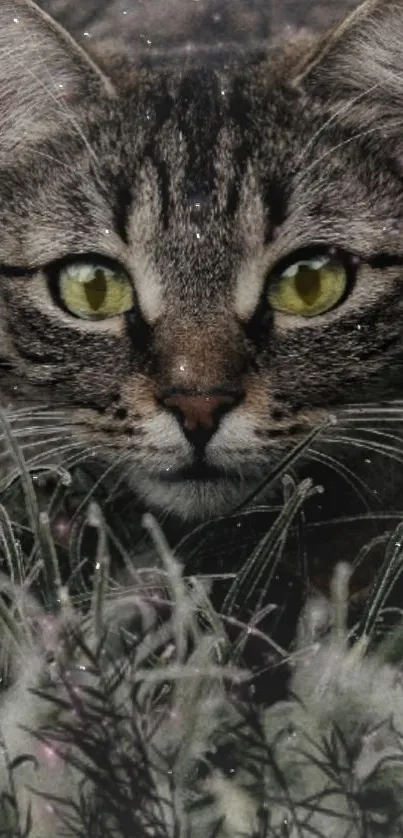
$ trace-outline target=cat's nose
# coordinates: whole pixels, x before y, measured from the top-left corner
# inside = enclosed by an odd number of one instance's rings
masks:
[[[237,393],[206,393],[200,394],[188,393],[181,391],[171,392],[161,398],[161,403],[177,417],[187,438],[197,447],[204,447],[216,431],[222,417],[240,402],[241,394]]]

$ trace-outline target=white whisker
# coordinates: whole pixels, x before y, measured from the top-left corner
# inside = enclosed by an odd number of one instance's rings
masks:
[[[386,431],[377,429],[369,427],[354,426],[354,433],[370,434],[379,438],[389,439],[398,442],[402,443],[402,451],[403,449],[403,437]],[[341,424],[338,428],[338,431],[349,431],[349,427],[344,428]],[[365,437],[362,441],[365,442]]]
[[[355,105],[364,99],[380,87],[380,83],[376,83],[366,90],[358,94],[343,105],[327,119],[310,139],[305,146],[297,160],[297,169],[296,174],[298,174],[302,164],[306,158],[309,152],[316,142],[323,134],[327,129],[337,122],[338,118],[345,116],[353,109]]]
[[[331,443],[346,444],[356,448],[363,449],[369,452],[370,451],[381,454],[386,454],[396,462],[403,463],[403,450],[400,450],[393,446],[384,445],[378,442],[374,442],[370,440],[363,440],[350,436],[342,437],[344,436],[335,435],[334,437],[322,438],[323,440]]]
[[[116,458],[112,463],[107,465],[100,476],[95,482],[77,509],[74,514],[73,521],[83,511],[98,489],[109,475],[113,472],[114,469],[124,464],[125,460],[130,458],[131,451],[124,451],[121,455]]]
[[[309,448],[308,453],[311,460],[318,462],[326,466],[340,476],[346,483],[355,492],[366,508],[368,508],[368,495],[373,497],[374,493],[368,485],[343,463],[331,456],[315,449]],[[331,437],[326,441],[332,441]]]
[[[345,147],[359,139],[361,139],[377,132],[384,132],[384,124],[379,124],[372,127],[356,133],[353,136],[346,139],[327,150],[319,157],[314,160],[310,165],[302,170],[302,179],[304,179],[307,174],[312,172],[317,166],[339,149]],[[400,118],[388,124],[388,128],[397,128],[402,126],[403,120]]]

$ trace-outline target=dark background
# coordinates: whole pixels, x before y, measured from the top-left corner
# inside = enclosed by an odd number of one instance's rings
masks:
[[[217,41],[274,38],[291,27],[321,30],[342,18],[352,9],[358,5],[358,0],[81,0],[39,0],[41,6],[56,18],[78,37],[85,35],[97,41],[120,38],[133,51],[136,41],[141,44],[148,40],[158,46],[186,41]]]

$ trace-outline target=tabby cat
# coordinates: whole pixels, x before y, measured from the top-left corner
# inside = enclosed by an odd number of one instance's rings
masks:
[[[193,520],[227,512],[240,502],[313,427],[327,427],[316,458],[327,457],[323,445],[353,441],[359,451],[372,405],[389,403],[388,416],[402,419],[397,402],[402,382],[403,149],[401,140],[403,85],[403,0],[367,0],[329,34],[266,41],[269,4],[251,4],[255,22],[248,36],[244,15],[235,15],[225,37],[214,42],[211,29],[195,40],[183,6],[176,18],[176,32],[184,31],[168,49],[174,3],[141,28],[121,53],[85,32],[79,43],[30,0],[2,0],[0,7],[0,215],[0,402],[20,424],[19,440],[30,462],[41,462],[37,439],[43,440],[47,456],[58,455],[68,463],[88,456],[116,469],[147,506]],[[393,449],[395,435],[370,437],[373,450]],[[194,30],[202,20],[194,10]]]

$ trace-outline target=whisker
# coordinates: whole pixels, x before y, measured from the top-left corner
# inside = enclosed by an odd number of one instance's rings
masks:
[[[402,517],[401,512],[394,510],[378,512],[379,511],[373,512],[372,510],[365,513],[357,513],[356,515],[344,516],[323,520],[313,521],[309,521],[306,526],[307,530],[324,528],[330,525],[338,525],[352,523],[359,521],[373,521],[394,520],[401,521]]]
[[[369,508],[368,503],[368,495],[379,500],[369,486],[350,469],[346,465],[341,463],[333,457],[325,453],[309,447],[308,452],[310,459],[325,465],[337,474],[350,486],[360,499],[366,508]]]
[[[35,419],[42,418],[46,420],[50,418],[62,418],[66,419],[68,412],[67,410],[51,408],[47,409],[42,406],[37,408],[21,408],[13,410],[5,410],[3,411],[9,423],[20,421],[25,421],[26,417],[31,417]]]
[[[308,142],[298,158],[296,162],[296,174],[298,174],[302,164],[306,158],[307,154],[326,130],[336,122],[338,118],[344,116],[349,113],[357,103],[364,99],[380,87],[380,82],[376,83],[366,90],[358,94],[342,106],[326,120]]]
[[[387,424],[391,423],[396,424],[401,423],[403,426],[403,416],[394,416],[391,414],[387,414],[386,416],[378,415],[378,416],[374,414],[366,417],[359,414],[356,416],[342,417],[342,421],[336,423],[336,427],[342,427],[348,424],[353,425],[351,424],[359,422],[374,423],[382,423]]]
[[[348,436],[344,437],[338,435],[333,437],[323,438],[323,441],[349,444],[357,448],[364,449],[367,451],[374,451],[374,453],[387,454],[396,462],[403,463],[403,452],[393,446],[384,445],[381,443],[376,443],[369,440],[356,439],[355,437]]]
[[[72,520],[73,522],[83,511],[100,486],[111,472],[112,473],[114,469],[122,465],[126,459],[130,459],[131,451],[125,451],[112,462],[113,463],[107,465],[99,478],[95,482],[81,503],[75,511]]]
[[[74,115],[73,111],[67,107],[62,97],[56,95],[52,89],[54,82],[50,72],[48,73],[49,77],[49,85],[47,85],[33,72],[27,68],[27,72],[30,73],[35,80],[43,89],[56,106],[61,115],[67,120],[76,132],[78,137],[81,139],[90,157],[96,165],[95,175],[96,174],[99,164],[98,158],[88,139],[85,134],[81,125]],[[43,68],[47,69],[45,64]]]
[[[386,439],[390,439],[399,442],[403,445],[403,437],[396,434],[370,427],[366,427],[354,426],[354,433],[368,434]],[[338,430],[345,431],[349,431],[348,425],[345,429],[342,425],[338,425]]]
[[[66,434],[70,434],[71,430],[71,426],[66,426],[64,427],[59,425],[42,428],[34,427],[20,431],[16,431],[13,427],[12,429],[13,437],[18,441],[21,448],[31,448],[43,444],[48,444],[56,440],[62,439],[66,439]],[[3,441],[6,445],[7,441],[5,434],[0,434],[0,443]],[[33,437],[32,441],[28,441],[31,436]],[[28,440],[23,443],[20,440]]]
[[[383,123],[359,132],[337,144],[330,149],[326,150],[320,157],[315,159],[310,165],[302,170],[302,176],[301,180],[305,179],[305,176],[330,156],[334,154],[334,152],[358,140],[377,132],[383,132],[384,128]],[[401,118],[389,123],[388,128],[398,128],[403,124],[403,120]]]
[[[78,442],[72,442],[64,446],[55,446],[54,448],[30,458],[25,461],[26,467],[29,472],[35,470],[38,466],[40,467],[44,460],[47,460],[56,454],[58,455],[64,451],[70,451],[81,446],[82,444]],[[4,479],[0,483],[0,493],[5,492],[15,481],[20,476],[20,472],[18,468],[10,468],[10,470]],[[46,467],[52,468],[51,463],[46,462]]]
[[[337,411],[336,420],[340,418],[342,419],[346,416],[383,416],[387,416],[397,414],[401,416],[403,421],[403,402],[397,401],[393,401],[385,405],[373,404],[364,405],[362,404],[351,404],[342,408]]]

